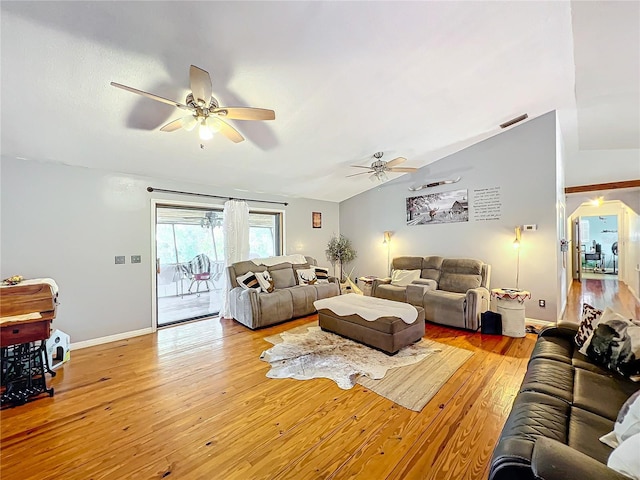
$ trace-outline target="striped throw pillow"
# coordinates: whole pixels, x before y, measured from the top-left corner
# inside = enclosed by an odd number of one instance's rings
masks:
[[[255,274],[250,271],[244,275],[237,277],[237,281],[240,286],[245,289],[255,289],[259,291],[262,289],[257,279]]]
[[[318,284],[325,283],[329,283],[329,269],[324,267],[320,267],[314,266],[312,267],[315,272]]]

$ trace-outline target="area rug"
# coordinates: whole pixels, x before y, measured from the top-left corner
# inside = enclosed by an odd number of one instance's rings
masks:
[[[352,388],[356,383],[410,410],[420,411],[455,372],[472,356],[472,352],[424,339],[399,351],[396,355],[390,356],[361,344],[322,330],[313,322],[264,339],[275,346],[261,354],[261,359],[269,363],[272,368],[266,375],[270,378],[292,378],[297,379],[330,378],[342,389]]]

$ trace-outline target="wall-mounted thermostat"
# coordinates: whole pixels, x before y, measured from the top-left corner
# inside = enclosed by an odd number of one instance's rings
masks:
[[[528,225],[523,225],[523,231],[537,231],[537,224],[530,224]]]

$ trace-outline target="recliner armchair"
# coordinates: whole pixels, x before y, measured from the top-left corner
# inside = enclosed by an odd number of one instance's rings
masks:
[[[490,297],[489,287],[490,281],[490,265],[479,260],[459,258],[445,258],[438,256],[421,257],[405,256],[392,259],[393,270],[420,270],[420,277],[407,286],[391,285],[391,278],[375,279],[372,288],[372,296],[413,304],[424,308],[426,321],[477,331],[480,325],[480,315],[489,309]]]

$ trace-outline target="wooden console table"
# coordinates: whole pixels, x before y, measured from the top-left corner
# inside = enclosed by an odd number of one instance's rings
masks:
[[[1,387],[0,404],[20,405],[44,393],[53,396],[54,392],[53,388],[47,388],[45,372],[55,376],[47,363],[45,352],[45,343],[51,333],[51,324],[56,314],[57,285],[53,281],[43,282],[32,280],[19,285],[0,288],[0,341]]]

